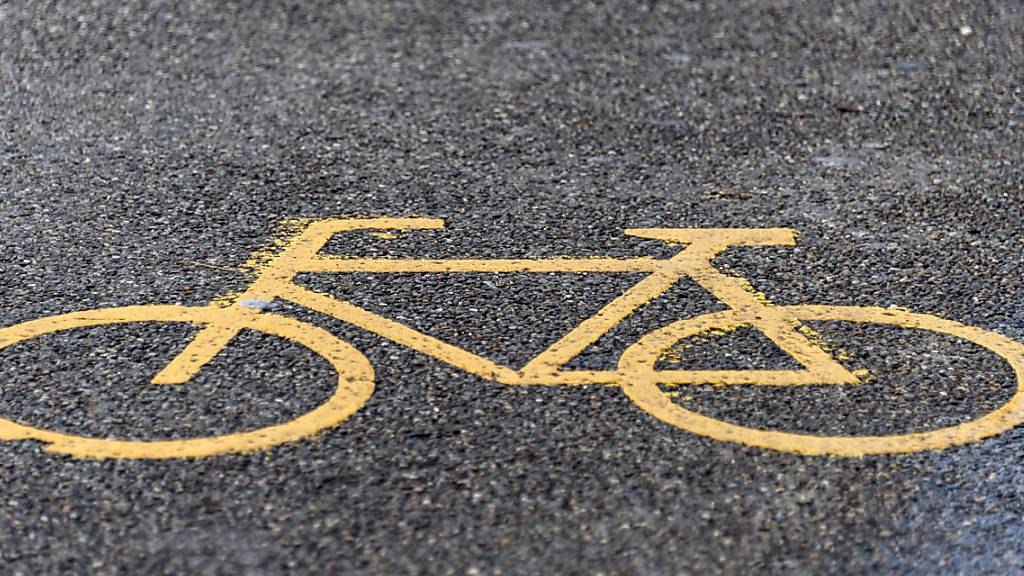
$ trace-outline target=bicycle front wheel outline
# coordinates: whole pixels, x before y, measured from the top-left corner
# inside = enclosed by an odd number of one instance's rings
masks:
[[[629,398],[649,414],[671,425],[703,436],[744,445],[807,455],[860,456],[878,454],[895,454],[944,449],[974,442],[1003,433],[1024,422],[1024,345],[999,334],[930,315],[889,308],[816,305],[783,306],[792,318],[809,321],[841,321],[891,325],[946,334],[972,342],[997,354],[1009,363],[1017,380],[1017,387],[1013,396],[999,408],[980,417],[961,424],[922,432],[872,436],[828,436],[757,429],[704,416],[675,404],[661,388],[658,372],[653,368],[662,352],[677,341],[690,335],[694,326],[730,327],[745,323],[734,310],[712,313],[676,322],[646,334],[623,353],[619,365],[621,386]]]
[[[320,328],[288,317],[269,313],[251,316],[244,327],[296,342],[325,358],[338,373],[338,384],[332,396],[314,409],[290,421],[243,432],[206,437],[160,440],[104,439],[61,433],[19,423],[0,417],[0,440],[36,440],[47,444],[44,450],[85,458],[155,459],[207,457],[222,454],[254,451],[305,438],[341,423],[362,407],[374,391],[374,370],[364,355],[352,346]],[[225,314],[224,309],[212,306],[198,307],[171,305],[145,305],[98,309],[64,314],[32,320],[0,329],[0,349],[40,336],[77,328],[140,322],[184,322],[201,325],[214,323]]]

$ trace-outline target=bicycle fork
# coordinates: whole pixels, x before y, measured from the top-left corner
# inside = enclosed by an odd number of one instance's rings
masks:
[[[795,245],[795,233],[788,229],[628,229],[625,234],[687,245],[676,255],[667,259],[641,258],[579,258],[519,260],[421,260],[343,259],[317,256],[332,235],[350,230],[419,229],[443,229],[443,220],[426,218],[377,218],[316,221],[307,226],[228,308],[212,304],[221,319],[200,330],[186,348],[152,379],[153,384],[184,384],[217,355],[260,311],[241,305],[246,301],[271,301],[279,296],[330,314],[486,378],[507,384],[548,384],[552,385],[619,384],[622,377],[614,371],[564,371],[563,366],[643,305],[661,296],[682,278],[690,278],[732,309],[733,318],[760,331],[804,367],[805,371],[728,371],[672,370],[674,383],[815,384],[854,384],[860,380],[797,330],[800,322],[786,310],[760,301],[746,289],[742,279],[725,275],[710,264],[714,257],[729,246]],[[508,368],[335,299],[313,293],[292,283],[295,276],[302,272],[642,272],[648,275],[549,347],[519,370]]]

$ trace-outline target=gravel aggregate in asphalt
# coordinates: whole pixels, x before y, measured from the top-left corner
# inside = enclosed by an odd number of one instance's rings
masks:
[[[248,255],[271,246],[283,219],[414,215],[446,218],[443,231],[409,231],[388,239],[357,231],[336,236],[325,252],[346,256],[513,258],[560,256],[671,256],[679,247],[621,235],[628,227],[788,227],[800,231],[797,247],[730,248],[714,262],[780,304],[903,306],[1024,340],[1024,8],[1015,2],[797,2],[793,0],[585,2],[220,2],[198,1],[51,2],[0,2],[0,326],[82,309],[157,303],[199,305],[248,285]],[[1016,573],[1024,571],[1024,428],[958,448],[899,456],[807,457],[722,442],[671,427],[642,411],[615,387],[511,387],[489,382],[320,314],[275,301],[273,312],[315,323],[362,350],[376,369],[376,391],[364,408],[335,429],[261,452],[169,461],[86,460],[46,453],[37,441],[0,441],[0,561],[7,574],[277,574],[281,573],[596,574],[764,573],[907,574]],[[0,349],[0,417],[72,433],[140,438],[181,438],[260,427],[302,414],[331,394],[330,367],[311,351],[268,335],[246,332],[192,382],[183,387],[151,386],[148,379],[182,348],[192,330],[187,324],[147,323],[72,330]],[[840,434],[925,430],[974,418],[1004,403],[1016,385],[1006,364],[971,343],[915,330],[837,322],[810,323],[851,369],[866,368],[872,377],[861,385],[777,389],[681,387],[677,402],[723,420],[779,430]],[[616,274],[304,275],[298,283],[342,297],[498,361],[519,366],[639,278]],[[640,335],[673,321],[724,307],[694,283],[683,282],[594,343],[571,366],[607,370]],[[678,361],[705,368],[786,367],[790,361],[763,337],[739,331],[679,348]]]

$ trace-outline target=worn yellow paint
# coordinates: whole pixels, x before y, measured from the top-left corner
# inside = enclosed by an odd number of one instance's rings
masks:
[[[282,299],[339,319],[476,375],[508,385],[619,386],[643,409],[674,426],[721,440],[805,454],[858,455],[936,449],[969,442],[1005,431],[1024,420],[1024,346],[1000,335],[928,315],[897,309],[838,306],[774,306],[744,278],[724,274],[710,264],[717,255],[730,246],[794,245],[796,232],[786,229],[689,229],[653,228],[625,230],[628,235],[656,239],[682,247],[672,258],[435,259],[349,258],[319,254],[335,233],[360,230],[388,239],[403,230],[443,228],[443,220],[430,218],[364,218],[286,221],[269,248],[255,252],[244,267],[255,274],[249,287],[198,307],[155,305],[91,310],[35,320],[0,329],[0,349],[37,336],[81,327],[134,322],[189,322],[201,328],[185,348],[151,379],[154,384],[184,385],[224,349],[241,330],[256,330],[297,342],[325,358],[340,374],[335,395],[311,412],[283,424],[222,436],[165,440],[90,438],[60,433],[0,418],[0,439],[33,439],[47,443],[47,450],[91,458],[156,458],[197,457],[265,448],[309,436],[343,421],[361,407],[373,391],[373,368],[360,352],[322,329],[290,318],[246,307],[248,302]],[[1007,405],[972,422],[932,431],[889,436],[829,437],[755,429],[699,415],[671,401],[679,395],[668,388],[679,385],[743,385],[776,386],[856,384],[866,371],[845,369],[820,337],[800,322],[811,320],[833,320],[887,324],[949,334],[972,341],[1002,356],[1015,369],[1019,389]],[[535,273],[568,272],[641,273],[644,277],[520,368],[505,366],[346,301],[298,286],[294,276],[309,272],[418,273]],[[690,278],[730,307],[726,310],[678,321],[648,333],[625,351],[616,370],[567,370],[564,365],[637,310],[663,294],[682,278]],[[655,370],[655,362],[675,344],[688,337],[718,334],[744,326],[756,328],[804,367],[800,370]]]
[[[241,270],[247,272],[248,277],[254,279],[272,264],[277,254],[282,250],[314,220],[307,218],[291,218],[280,221],[265,242],[263,246],[253,252],[242,266]],[[232,306],[240,297],[243,291],[231,291],[220,295],[214,298],[211,303],[221,307]]]
[[[326,220],[309,222],[300,228],[301,232],[289,240],[281,242],[283,249],[265,257],[261,254],[249,260],[249,266],[259,270],[259,275],[247,289],[232,297],[232,308],[242,309],[241,303],[245,301],[272,301],[287,290],[296,274],[310,271],[307,264],[317,259],[317,254],[335,233],[364,229],[368,230],[414,228],[443,228],[443,221],[437,219],[415,218],[369,218],[365,219]],[[220,322],[201,330],[184,350],[151,380],[155,384],[178,384],[187,382],[207,363],[215,357],[244,326],[238,323]]]

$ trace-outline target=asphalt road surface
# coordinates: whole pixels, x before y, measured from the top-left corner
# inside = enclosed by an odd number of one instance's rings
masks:
[[[800,233],[796,246],[734,247],[713,263],[778,305],[896,306],[974,326],[1007,341],[1024,341],[1024,14],[1020,2],[808,2],[790,1],[689,2],[623,2],[34,2],[0,2],[0,327],[79,310],[146,304],[203,306],[254,281],[253,252],[278,253],[299,218],[443,217],[445,230],[355,231],[336,235],[323,252],[339,256],[445,259],[672,256],[681,247],[622,234],[625,228],[790,228]],[[10,343],[0,355],[0,571],[6,574],[353,574],[1024,573],[1024,426],[946,449],[863,456],[805,455],[721,440],[675,426],[643,410],[618,386],[506,386],[333,318],[280,300],[250,305],[323,328],[359,349],[374,366],[376,389],[363,407],[337,426],[263,450],[164,460],[80,457],[45,451],[48,442],[12,433],[12,426],[105,440],[191,439],[243,432],[290,421],[326,402],[337,384],[329,363],[301,344],[247,329],[185,385],[153,385],[149,379],[183,349],[197,326],[164,321],[75,328]],[[965,339],[902,326],[809,320],[804,328],[846,369],[864,375],[856,385],[679,386],[664,397],[695,414],[753,429],[832,437],[899,435],[952,427],[984,417],[1015,397],[1017,377],[1000,356]],[[295,283],[339,298],[499,363],[519,368],[645,275],[636,273],[320,273],[299,275]],[[691,280],[682,280],[572,359],[568,368],[613,372],[623,351],[653,329],[726,306]],[[661,360],[685,369],[792,369],[793,359],[749,327],[674,343]]]

